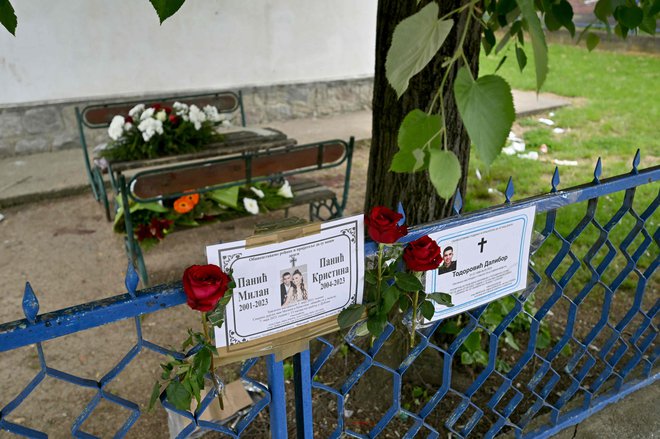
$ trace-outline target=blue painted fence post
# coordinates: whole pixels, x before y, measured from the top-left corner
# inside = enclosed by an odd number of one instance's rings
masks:
[[[313,438],[312,392],[311,379],[310,353],[309,349],[293,356],[295,388],[296,415],[297,435],[297,439]]]
[[[284,370],[282,361],[276,361],[274,354],[266,356],[268,374],[269,388],[271,393],[270,412],[271,438],[276,439],[287,439],[287,418],[285,390],[284,375]]]

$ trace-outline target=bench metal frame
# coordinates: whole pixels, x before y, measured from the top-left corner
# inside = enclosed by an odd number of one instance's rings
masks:
[[[103,177],[104,171],[96,165],[90,157],[88,149],[89,145],[85,134],[87,129],[107,129],[113,117],[119,114],[126,114],[133,106],[143,103],[147,106],[157,104],[170,106],[177,101],[184,102],[188,104],[215,105],[220,113],[230,113],[239,112],[242,126],[246,126],[246,121],[243,103],[242,92],[222,91],[218,92],[196,94],[177,96],[153,97],[136,100],[119,101],[89,105],[81,108],[77,106],[75,109],[85,168],[94,198],[103,205],[107,220],[111,220],[110,205],[106,188],[106,183]],[[111,169],[108,170],[110,185],[115,193],[119,194],[119,186],[114,174]]]

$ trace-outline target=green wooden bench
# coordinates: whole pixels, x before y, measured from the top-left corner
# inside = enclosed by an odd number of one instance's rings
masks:
[[[101,166],[91,158],[88,149],[90,145],[88,141],[89,130],[107,130],[114,116],[128,114],[129,110],[138,104],[152,105],[157,104],[170,107],[177,101],[196,105],[201,108],[207,105],[215,106],[219,113],[230,114],[238,113],[242,127],[246,124],[241,92],[223,91],[219,92],[170,97],[152,98],[141,100],[121,101],[89,105],[82,108],[75,108],[85,168],[94,198],[103,205],[107,219],[111,221],[111,211],[104,178],[104,174],[108,174],[110,184],[116,195],[119,193],[117,177],[119,172],[129,169],[138,169],[153,166],[153,160],[145,160],[121,163],[109,163],[105,166]],[[217,156],[219,150],[211,148],[194,158]],[[183,155],[164,158],[164,161],[183,161],[191,159],[190,155]],[[279,137],[287,137],[279,133]],[[216,145],[220,147],[225,145]]]
[[[287,145],[245,150],[231,156],[196,162],[170,165],[138,172],[129,178],[118,171],[119,190],[123,206],[130,206],[131,202],[144,203],[158,201],[172,200],[191,193],[201,194],[223,188],[251,185],[260,182],[282,181],[285,177],[290,180],[294,197],[282,207],[288,215],[288,208],[303,205],[309,205],[309,221],[326,220],[342,216],[347,203],[354,142],[352,136],[348,141],[332,140],[300,145]],[[124,223],[126,251],[130,261],[136,265],[144,284],[148,286],[148,276],[140,244],[134,236],[130,208],[124,208]],[[340,196],[317,179],[304,177],[313,177],[312,173],[343,166],[343,186]]]

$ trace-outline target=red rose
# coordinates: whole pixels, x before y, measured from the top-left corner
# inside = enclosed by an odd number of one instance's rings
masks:
[[[125,123],[133,123],[134,121],[132,117],[130,116],[126,116],[125,119]]]
[[[217,265],[192,265],[185,270],[183,276],[183,285],[187,300],[187,304],[193,309],[205,312],[213,310],[218,302],[224,295],[227,290],[230,279]]]
[[[161,110],[162,106],[161,104],[154,104],[150,107],[154,109],[154,112],[157,112]]]
[[[172,114],[170,114],[168,119],[172,125],[176,125],[178,122],[178,117],[176,115]]]
[[[163,108],[166,114],[169,115],[171,112],[172,114],[172,107],[166,106],[163,107]]]
[[[403,253],[403,258],[405,263],[409,270],[421,272],[429,270],[433,270],[439,267],[443,260],[441,256],[441,250],[437,243],[427,235],[426,235],[408,244]]]
[[[377,206],[372,209],[368,216],[365,217],[365,222],[369,236],[375,241],[379,243],[390,244],[395,242],[399,239],[407,234],[407,228],[404,224],[400,226],[397,224],[404,216],[387,208],[382,206]]]

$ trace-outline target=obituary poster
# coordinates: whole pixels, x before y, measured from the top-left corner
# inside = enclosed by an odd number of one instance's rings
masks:
[[[447,293],[451,295],[453,307],[435,304],[435,313],[431,321],[439,320],[480,306],[525,288],[527,284],[527,272],[530,244],[536,207],[529,207],[465,225],[447,229],[429,235],[441,248],[443,262],[438,269],[426,273],[426,291]]]
[[[207,246],[207,263],[219,265],[225,273],[233,269],[233,278],[236,284],[231,301],[226,305],[226,318],[223,326],[215,328],[216,347],[225,347],[271,335],[335,315],[350,305],[362,302],[364,275],[364,236],[363,215],[322,223],[318,234],[248,249],[245,241]]]

